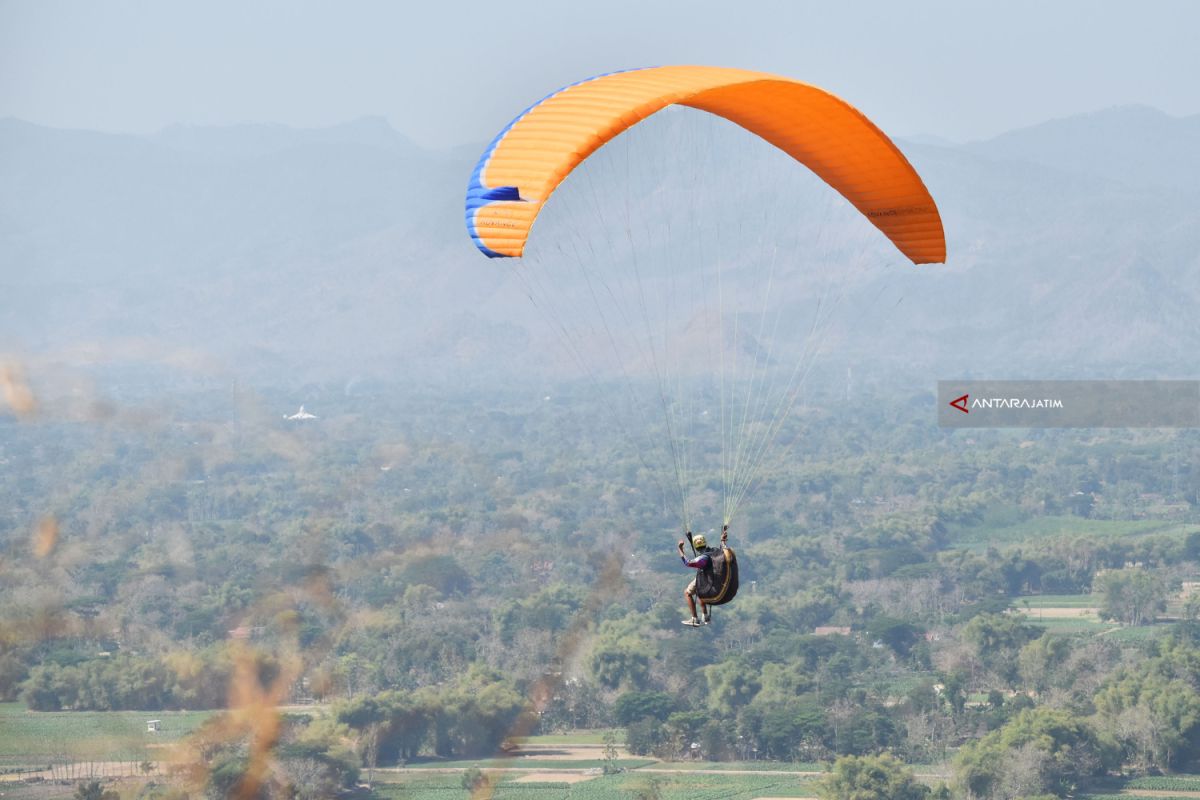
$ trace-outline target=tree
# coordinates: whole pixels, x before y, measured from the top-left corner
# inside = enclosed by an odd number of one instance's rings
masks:
[[[275,749],[275,757],[266,780],[272,785],[287,788],[283,795],[301,800],[316,800],[337,795],[343,790],[351,788],[357,783],[361,764],[359,755],[350,744],[352,738],[350,728],[330,717],[321,717],[310,721],[304,716],[285,721],[281,729],[281,738]]]
[[[629,787],[632,797],[636,800],[661,800],[663,796],[659,778],[650,777],[641,779]]]
[[[626,687],[637,689],[644,685],[648,677],[650,660],[647,651],[650,645],[643,640],[632,638],[618,638],[610,635],[602,638],[596,645],[592,655],[591,666],[593,676],[600,685],[612,689]]]
[[[793,701],[814,688],[814,681],[803,665],[794,662],[784,663],[768,662],[762,666],[759,678],[761,687],[755,695],[753,702],[757,705],[767,708],[773,705],[782,705]]]
[[[915,625],[907,621],[888,616],[878,616],[867,625],[867,632],[873,641],[881,642],[894,652],[898,658],[907,658],[914,645],[921,640],[922,631]]]
[[[119,800],[120,796],[119,792],[112,790],[104,790],[99,781],[91,781],[86,783],[80,783],[77,787],[74,796],[75,800]]]
[[[857,706],[849,716],[841,730],[834,745],[835,752],[842,754],[851,754],[860,755],[879,751],[899,744],[899,738],[895,724],[884,708],[877,706],[875,708]]]
[[[662,723],[650,718],[645,718],[629,725],[626,730],[626,748],[635,755],[644,755],[661,753],[668,741],[668,737],[665,727]]]
[[[609,730],[604,733],[602,741],[604,745],[603,753],[604,761],[603,770],[604,774],[615,774],[622,771],[618,764],[618,756],[617,739],[616,735],[613,731]]]
[[[458,563],[453,556],[433,554],[416,557],[406,566],[403,575],[405,582],[411,585],[421,584],[432,587],[445,595],[467,593],[471,587],[471,580],[469,575]]]
[[[488,756],[494,753],[526,708],[525,698],[509,685],[473,669],[457,686],[427,699],[432,715],[434,730],[435,750],[439,756],[475,757]]]
[[[626,726],[637,720],[648,717],[662,722],[677,708],[674,698],[665,692],[647,691],[633,691],[623,693],[614,703],[613,710],[614,719],[619,725]]]
[[[583,599],[578,589],[560,583],[549,586],[530,596],[513,601],[501,607],[495,615],[498,631],[505,642],[511,642],[517,631],[530,629],[556,631],[565,627],[582,604]]]
[[[368,724],[363,732],[361,743],[361,754],[363,762],[367,769],[367,788],[373,787],[373,775],[378,759],[380,737],[383,724],[377,720]]]
[[[1184,541],[1183,558],[1190,561],[1200,561],[1200,531],[1192,531],[1187,534]]]
[[[756,737],[766,756],[781,759],[795,758],[804,750],[823,750],[825,740],[830,738],[831,728],[827,721],[825,710],[814,695],[807,695],[780,705],[761,705],[755,702],[752,707],[759,711]]]
[[[955,671],[946,674],[943,678],[943,689],[942,694],[954,714],[962,714],[965,710],[965,706],[967,698],[966,690],[967,682],[966,677],[961,672]]]
[[[1194,686],[1197,650],[1167,645],[1164,654],[1140,664],[1134,669],[1119,672],[1095,696],[1094,703],[1100,719],[1116,737],[1130,763],[1142,771],[1178,767],[1200,756],[1200,694]]]
[[[28,669],[21,659],[11,652],[0,652],[0,701],[10,701],[15,699],[19,693],[19,685],[24,681],[28,674]]]
[[[1104,771],[1107,766],[1116,766],[1119,760],[1111,749],[1104,746],[1088,725],[1065,710],[1044,707],[1020,712],[1001,728],[964,747],[955,760],[956,779],[961,789],[970,796],[1007,800],[1048,793],[1062,796],[1070,792],[1081,782]]]
[[[925,800],[931,789],[918,781],[911,769],[906,768],[895,756],[885,753],[877,756],[843,756],[834,763],[832,771],[818,782],[818,796],[826,800]]]
[[[1025,645],[1020,651],[1018,658],[1020,675],[1026,686],[1038,692],[1042,692],[1054,685],[1058,676],[1058,671],[1071,653],[1070,641],[1065,637],[1047,633]]]
[[[439,704],[435,693],[386,692],[374,697],[361,697],[335,707],[336,720],[359,732],[359,744],[368,767],[372,768],[376,763],[410,759],[416,757],[434,721],[434,709]]]
[[[55,663],[34,668],[30,673],[29,678],[22,684],[22,696],[30,710],[39,711],[54,711],[63,709],[65,689],[64,670]]]
[[[1164,580],[1142,566],[1108,571],[1096,577],[1093,585],[1093,593],[1100,599],[1100,615],[1105,618],[1117,620],[1127,625],[1137,626],[1152,622],[1158,613],[1165,610],[1168,591]]]
[[[751,701],[761,688],[760,673],[748,659],[734,658],[723,662],[704,668],[708,688],[707,700],[719,714],[734,714],[739,707]]]
[[[684,711],[672,713],[666,723],[667,732],[675,755],[686,755],[691,752],[690,748],[693,743],[697,743],[701,732],[708,720],[708,715],[702,711]]]
[[[716,761],[725,760],[732,757],[735,742],[726,720],[713,719],[707,722],[700,731],[699,742],[703,758],[710,761]]]
[[[963,628],[962,639],[972,648],[977,659],[1000,679],[1010,686],[1018,681],[1018,653],[1023,646],[1040,635],[1040,629],[1025,623],[1024,618],[1005,614],[985,613],[975,617]]]
[[[461,784],[463,789],[473,794],[486,784],[487,780],[487,776],[475,765],[465,770],[461,778]]]

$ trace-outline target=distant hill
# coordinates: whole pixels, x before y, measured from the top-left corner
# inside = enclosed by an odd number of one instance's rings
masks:
[[[9,119],[0,121],[0,348],[25,357],[177,366],[170,352],[200,351],[227,371],[250,380],[295,381],[464,373],[513,377],[557,367],[540,354],[539,319],[507,262],[486,262],[463,231],[461,197],[478,148],[427,152],[375,118],[314,131],[259,124],[225,128],[173,127],[149,137],[51,129]],[[1200,117],[1176,118],[1136,106],[1058,120],[971,144],[900,142],[936,197],[946,221],[950,263],[926,268],[895,301],[837,332],[828,345],[833,373],[853,364],[857,377],[879,369],[935,378],[968,374],[997,377],[1102,375],[1195,377],[1200,328],[1193,319],[1200,296]],[[820,215],[796,219],[797,231],[816,242],[830,236],[855,251],[887,254],[869,225],[856,223],[823,232]],[[777,302],[800,304],[811,299],[810,253],[793,252],[801,271],[777,287]],[[709,200],[666,185],[638,201],[637,213],[649,213],[668,196],[702,219]],[[717,169],[738,159],[770,158],[763,152],[712,155]],[[754,293],[754,277],[730,283],[731,297]],[[748,191],[746,203],[776,202]],[[865,297],[875,290],[865,284],[848,290]]]
[[[967,145],[969,151],[995,158],[1025,161],[1050,168],[1110,179],[1131,186],[1179,189],[1195,197],[1200,196],[1200,115],[1176,118],[1146,106],[1123,106],[1052,121],[1006,133],[992,139]]]

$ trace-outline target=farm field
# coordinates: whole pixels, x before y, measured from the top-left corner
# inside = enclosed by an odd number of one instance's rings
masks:
[[[1130,779],[1119,784],[1119,794],[1117,788],[1110,789],[1108,793],[1096,793],[1086,796],[1094,800],[1108,800],[1119,797],[1125,800],[1132,798],[1140,798],[1162,800],[1169,798],[1200,800],[1200,776],[1194,775],[1177,774],[1177,775],[1150,776]]]
[[[1129,627],[1099,617],[1097,599],[1091,594],[1075,595],[1042,595],[1026,596],[1014,599],[1009,607],[1012,612],[1023,615],[1030,624],[1039,626],[1052,633],[1067,635],[1103,635],[1117,641],[1134,643],[1149,640],[1168,630],[1169,623],[1161,620],[1154,624]]]
[[[1126,783],[1124,789],[1129,790],[1179,791],[1200,792],[1200,777],[1194,776],[1172,775],[1170,776],[1152,776],[1132,779]]]
[[[665,762],[631,756],[621,748],[617,762],[625,771],[615,775],[602,775],[604,731],[582,731],[558,735],[523,738],[510,755],[488,760],[425,761],[400,768],[382,768],[375,770],[375,790],[369,795],[382,800],[401,797],[468,798],[462,776],[467,769],[478,766],[494,780],[494,797],[504,800],[536,800],[552,798],[571,800],[617,800],[648,790],[665,800],[796,798],[816,797],[817,779],[827,765],[803,763],[747,762]],[[154,745],[179,739],[213,713],[75,712],[31,713],[15,703],[0,705],[0,746],[6,766],[58,759],[153,758]],[[1100,790],[1080,797],[1087,800],[1200,800],[1200,775],[1178,775],[1116,781]],[[7,783],[3,790],[6,800],[67,798],[74,796],[75,782],[29,784]],[[946,765],[915,765],[918,776],[932,786],[946,779]],[[145,718],[162,719],[164,729],[158,734],[145,733]],[[105,785],[122,787],[136,793],[143,781],[129,780]]]
[[[156,751],[161,751],[161,746],[177,741],[194,730],[216,711],[164,712],[29,712],[23,703],[0,703],[0,769],[45,765],[53,762],[74,761],[109,761],[156,760]],[[151,719],[161,720],[161,730],[155,734],[146,732],[146,722]]]
[[[619,728],[593,730],[585,729],[560,733],[528,736],[515,738],[513,742],[520,745],[536,745],[540,746],[553,745],[603,745],[605,736],[611,733],[619,744],[624,741],[624,730]]]
[[[1064,634],[1107,634],[1121,627],[1113,622],[1100,620],[1093,595],[1044,595],[1016,598],[1009,606],[1011,612],[1024,616],[1029,623],[1045,628],[1049,632]]]
[[[672,774],[635,772],[606,776],[600,775],[588,780],[568,782],[562,780],[534,783],[517,776],[501,775],[492,795],[500,800],[538,800],[551,798],[571,800],[623,800],[654,783],[662,800],[753,800],[765,797],[816,797],[815,779],[780,775]],[[377,783],[375,793],[378,798],[397,798],[417,796],[439,798],[467,798],[469,793],[462,787],[461,774],[431,776],[423,775],[397,780],[388,775],[388,784]]]
[[[1013,607],[1019,610],[1030,609],[1034,610],[1041,609],[1060,609],[1071,608],[1092,609],[1096,608],[1097,602],[1095,596],[1091,594],[1079,594],[1057,595],[1044,594],[1023,596],[1014,600]]]
[[[1029,617],[1029,623],[1042,628],[1052,633],[1063,634],[1086,634],[1093,635],[1108,634],[1119,629],[1118,625],[1085,618],[1075,617],[1064,618],[1058,617],[1045,617],[1041,618]]]
[[[494,797],[503,800],[616,800],[630,797],[654,784],[663,800],[765,800],[769,798],[812,798],[817,796],[815,778],[771,775],[685,774],[665,774],[627,773],[612,776],[577,774],[565,776],[553,776],[533,772],[494,775]],[[417,796],[455,800],[469,798],[469,793],[462,785],[462,774],[452,773],[377,776],[374,791],[366,796],[380,800],[398,800]],[[1080,800],[1198,800],[1200,796],[1200,775],[1179,775],[1134,779],[1101,792],[1079,795]],[[74,784],[7,785],[3,788],[6,800],[57,800],[75,797]],[[142,781],[125,781],[104,785],[136,794]]]
[[[973,550],[985,550],[990,546],[1013,545],[1029,541],[1045,542],[1050,539],[1086,536],[1092,540],[1106,538],[1135,538],[1149,535],[1184,536],[1196,526],[1161,520],[1099,520],[1073,516],[1048,516],[1023,518],[1018,514],[1008,514],[1001,510],[988,510],[980,521],[970,525],[949,525],[948,538],[957,546]]]
[[[489,759],[454,760],[440,760],[434,759],[411,762],[405,765],[404,770],[427,771],[463,770],[473,767],[484,769],[525,770],[580,770],[600,767],[603,763],[603,756],[597,752],[594,758],[564,759],[512,756]],[[636,769],[658,763],[654,759],[619,758],[615,761],[617,766],[626,769]]]
[[[1,791],[4,800],[75,800],[78,783],[66,782],[64,783],[42,783],[24,784],[4,783]],[[126,780],[103,783],[105,788],[117,790],[123,797],[136,797],[146,784],[144,780]]]

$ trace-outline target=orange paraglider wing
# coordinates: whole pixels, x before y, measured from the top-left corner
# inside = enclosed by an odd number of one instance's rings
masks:
[[[820,88],[791,79],[753,71],[719,67],[673,66],[641,69],[607,74],[566,86],[527,109],[500,132],[481,156],[469,183],[466,204],[466,225],[478,248],[490,257],[520,257],[537,214],[562,180],[597,148],[633,125],[669,105],[684,105],[719,115],[760,136],[805,165],[848,200],[916,264],[945,262],[945,237],[938,209],[918,174],[888,137],[855,108]]]

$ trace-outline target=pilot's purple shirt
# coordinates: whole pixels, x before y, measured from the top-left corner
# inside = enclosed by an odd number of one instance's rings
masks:
[[[686,567],[700,570],[707,569],[711,563],[711,558],[706,554],[701,554],[693,559],[689,560],[685,557],[681,555],[681,559]]]

